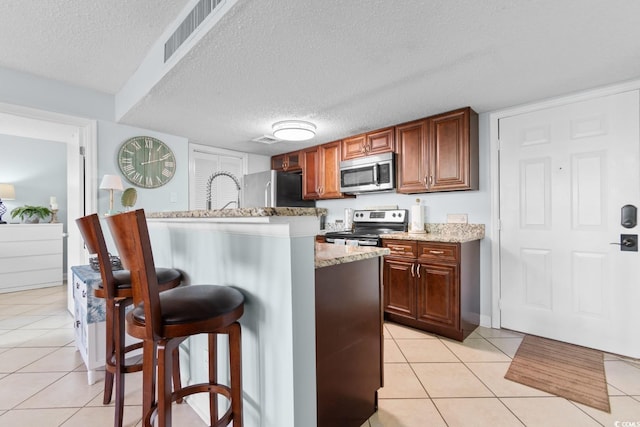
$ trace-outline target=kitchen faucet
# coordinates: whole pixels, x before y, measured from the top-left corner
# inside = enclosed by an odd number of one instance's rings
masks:
[[[206,190],[206,209],[211,211],[211,192],[212,184],[215,179],[220,176],[226,176],[232,179],[234,182],[238,191],[237,196],[237,201],[232,201],[226,204],[223,209],[227,207],[230,203],[236,203],[236,207],[239,208],[240,206],[240,196],[241,186],[239,180],[234,175],[229,172],[224,171],[220,171],[211,175],[208,180]]]

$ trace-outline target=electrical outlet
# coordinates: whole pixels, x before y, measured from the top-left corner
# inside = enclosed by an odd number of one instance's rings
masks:
[[[468,214],[447,214],[447,223],[452,223],[467,224],[468,222]]]

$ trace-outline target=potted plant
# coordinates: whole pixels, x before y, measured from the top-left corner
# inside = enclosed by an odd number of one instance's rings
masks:
[[[20,207],[14,208],[11,212],[12,218],[19,217],[25,223],[39,223],[40,219],[44,220],[48,216],[52,214],[52,211],[48,207],[42,206],[36,206],[26,205]]]

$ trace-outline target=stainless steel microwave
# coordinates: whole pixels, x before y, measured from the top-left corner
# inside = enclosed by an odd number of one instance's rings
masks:
[[[391,191],[395,189],[395,160],[394,153],[390,152],[377,155],[373,155],[340,162],[340,192],[355,194],[361,193],[380,191]]]

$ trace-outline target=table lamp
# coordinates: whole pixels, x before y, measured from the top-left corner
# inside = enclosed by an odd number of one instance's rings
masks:
[[[2,199],[9,200],[15,200],[15,189],[13,184],[0,183],[0,224],[6,224],[6,222],[2,220],[2,216],[7,212],[7,209],[2,202]]]
[[[101,189],[105,189],[110,191],[109,210],[105,215],[112,215],[116,213],[113,208],[114,202],[114,190],[124,191],[123,185],[120,176],[116,175],[104,175],[104,176],[99,187]]]

